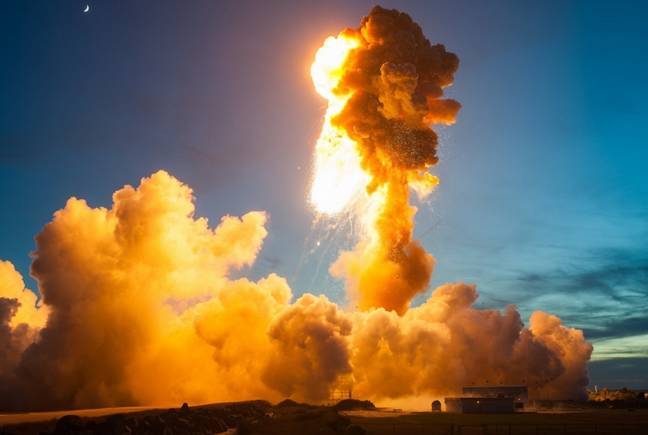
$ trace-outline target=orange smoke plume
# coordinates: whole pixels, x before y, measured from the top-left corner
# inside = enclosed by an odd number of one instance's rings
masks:
[[[317,54],[311,71],[316,90],[330,102],[316,149],[315,172],[310,199],[320,213],[334,214],[353,205],[353,198],[365,193],[367,201],[355,209],[362,217],[367,233],[354,251],[343,253],[331,270],[334,275],[344,277],[352,294],[361,309],[380,307],[404,313],[413,297],[427,288],[434,264],[433,258],[412,238],[415,209],[408,202],[410,186],[425,197],[439,181],[427,171],[437,162],[437,135],[430,127],[431,123],[453,124],[460,105],[456,101],[442,98],[444,88],[451,85],[458,66],[458,56],[446,51],[442,45],[433,45],[425,38],[420,27],[405,13],[376,6],[362,21],[359,29],[346,29],[336,38],[328,38]]]

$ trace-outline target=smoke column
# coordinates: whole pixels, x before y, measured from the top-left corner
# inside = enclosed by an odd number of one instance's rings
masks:
[[[427,42],[416,24],[405,14],[375,7],[358,28],[327,39],[315,58],[313,77],[317,90],[330,101],[317,149],[311,200],[320,212],[335,215],[349,209],[362,221],[366,231],[355,249],[340,256],[331,271],[345,277],[361,311],[344,310],[324,296],[307,293],[295,300],[286,280],[274,273],[256,281],[230,275],[253,264],[267,235],[267,213],[255,210],[240,217],[225,216],[215,225],[196,215],[192,189],[163,170],[141,179],[137,186],[125,185],[113,194],[111,207],[93,207],[82,199],[70,198],[36,237],[31,273],[38,282],[39,301],[10,262],[0,262],[0,410],[37,410],[129,405],[169,405],[250,399],[322,401],[340,379],[352,379],[355,395],[383,403],[395,400],[437,398],[460,392],[463,385],[490,383],[528,384],[531,398],[560,399],[582,397],[588,381],[586,368],[592,349],[580,330],[567,327],[554,315],[534,311],[526,328],[515,306],[480,311],[473,306],[479,296],[474,285],[459,283],[442,284],[421,306],[409,308],[411,297],[427,287],[434,261],[412,237],[414,208],[407,203],[410,188],[426,194],[437,181],[426,170],[436,162],[436,136],[427,123],[453,121],[459,104],[440,98],[458,64],[455,56]]]
[[[334,275],[344,277],[352,294],[361,309],[380,307],[404,313],[413,297],[427,288],[434,264],[433,258],[412,238],[415,209],[408,201],[410,186],[422,196],[426,196],[439,181],[427,170],[437,162],[437,134],[428,126],[432,123],[453,124],[460,105],[457,101],[442,98],[443,89],[451,84],[459,62],[457,56],[446,51],[443,45],[433,45],[425,38],[420,27],[406,14],[377,6],[362,21],[359,29],[346,29],[336,38],[328,38],[318,53],[312,68],[312,75],[317,91],[330,102],[321,136],[316,147],[315,173],[310,200],[320,213],[335,214],[352,205],[365,224],[366,233],[353,252],[344,252],[330,270]],[[352,202],[353,196],[365,194],[366,201],[358,207]]]

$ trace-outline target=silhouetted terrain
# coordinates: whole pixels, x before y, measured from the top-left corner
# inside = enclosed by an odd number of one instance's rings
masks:
[[[341,415],[333,408],[307,405],[287,400],[275,406],[263,401],[207,405],[194,407],[184,405],[178,409],[160,409],[98,417],[80,417],[72,413],[55,420],[8,425],[0,429],[0,435],[26,434],[71,435],[138,434],[163,435],[184,434],[201,434],[236,433],[241,435],[252,434],[320,434],[324,435],[347,434],[361,434],[365,433],[361,428],[352,426],[349,418]]]
[[[154,409],[96,417],[82,417],[71,414],[52,420],[11,425],[0,428],[0,435],[40,434],[51,435],[157,434],[166,435],[182,434],[297,435],[389,435],[404,434],[411,435],[424,434],[428,435],[547,434],[648,434],[648,409],[591,409],[555,406],[550,412],[521,412],[509,414],[459,414],[440,412],[428,412],[400,413],[387,410],[376,410],[369,401],[347,400],[330,407],[303,404],[287,399],[274,406],[264,401],[228,403],[169,409]]]

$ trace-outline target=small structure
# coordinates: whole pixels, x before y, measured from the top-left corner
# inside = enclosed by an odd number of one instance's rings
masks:
[[[528,403],[528,390],[527,386],[521,385],[498,385],[496,386],[477,386],[463,387],[462,392],[465,397],[503,398],[513,398],[515,409],[523,409]]]
[[[517,401],[524,402],[524,403],[528,402],[528,390],[527,386],[521,385],[496,385],[494,386],[471,386],[462,388],[463,395],[478,397],[512,397]]]
[[[500,398],[478,397],[458,397],[456,398],[445,398],[445,402],[446,412],[465,413],[514,413],[514,399],[504,397]]]
[[[517,409],[523,409],[528,402],[528,387],[521,385],[501,385],[497,386],[477,386],[463,387],[461,397],[450,397],[445,399],[445,407],[447,412],[470,413],[508,413],[513,412]]]
[[[332,387],[329,391],[328,403],[332,405],[336,404],[340,401],[353,398],[352,394],[353,386],[353,380],[352,376],[348,375],[344,375],[339,377],[336,383]]]
[[[434,400],[431,405],[431,410],[434,412],[440,412],[441,410],[441,402],[438,400]]]

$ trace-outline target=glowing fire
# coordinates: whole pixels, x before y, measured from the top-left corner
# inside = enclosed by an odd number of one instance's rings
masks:
[[[328,107],[326,112],[322,130],[315,147],[315,165],[310,197],[310,201],[318,212],[326,214],[336,214],[345,209],[358,195],[363,193],[370,177],[362,170],[356,144],[344,131],[332,125],[331,118],[342,110],[350,95],[340,93],[336,88],[343,71],[343,66],[349,52],[359,45],[357,40],[342,35],[327,38],[316,54],[311,70],[311,77],[318,93],[328,100]]]

